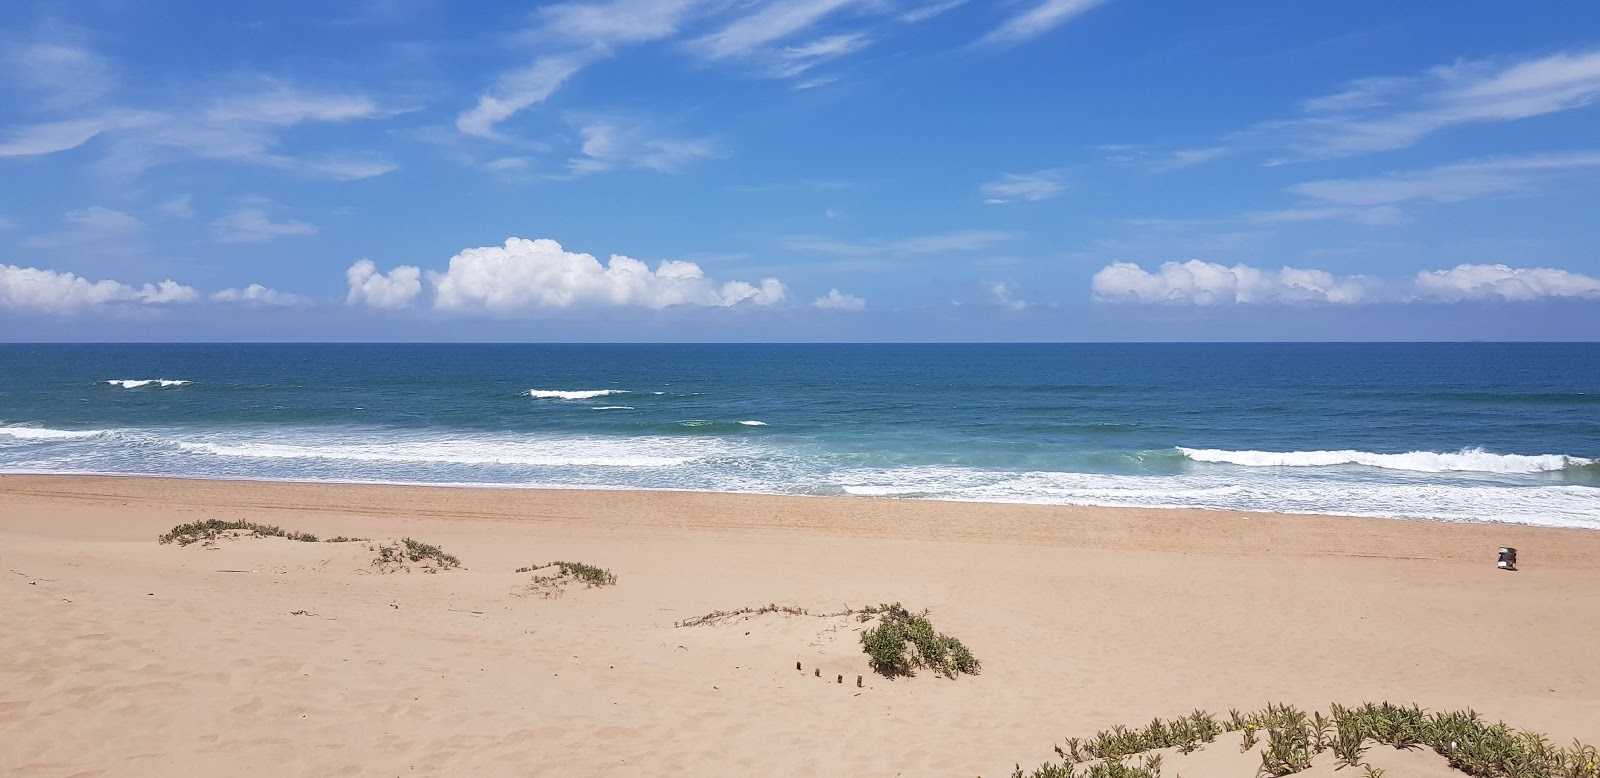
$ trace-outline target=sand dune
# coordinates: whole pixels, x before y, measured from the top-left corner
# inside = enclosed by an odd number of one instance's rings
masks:
[[[1391,700],[1438,708],[1470,707],[1562,742],[1599,735],[1600,535],[1579,531],[1330,518],[719,495],[445,489],[0,476],[0,579],[9,623],[0,633],[0,774],[11,776],[332,775],[999,775],[1052,758],[1061,738],[1193,710]],[[824,614],[888,600],[922,608],[984,661],[980,675],[889,680],[869,672],[852,618],[762,613],[676,627],[702,613],[775,603]],[[260,521],[317,534],[375,538],[369,543],[312,543],[258,537],[184,548],[154,542],[175,524],[209,518]],[[370,543],[407,536],[439,544],[463,565],[441,574],[372,574]],[[515,569],[548,559],[583,560],[615,571],[617,586],[567,588],[561,597],[524,596],[533,576]],[[1232,745],[1189,754],[1188,778],[1254,774]],[[1431,754],[1374,754],[1392,778],[1451,774]],[[1504,542],[1522,549],[1523,573],[1496,571],[1492,551]]]

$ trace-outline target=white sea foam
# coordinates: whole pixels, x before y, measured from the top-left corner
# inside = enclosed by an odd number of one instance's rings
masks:
[[[170,379],[113,379],[105,381],[107,384],[128,389],[133,389],[153,384],[160,387],[183,386],[192,382],[188,380]]]
[[[634,406],[594,406],[592,409],[597,411],[604,410],[633,410]]]
[[[74,431],[35,427],[10,427],[0,426],[0,436],[26,440],[52,440],[86,438],[103,434],[103,431]]]
[[[528,393],[532,398],[541,399],[581,400],[611,395],[628,393],[628,390],[613,389],[599,390],[551,390],[531,389]]]
[[[767,426],[767,423],[759,420],[746,420],[744,421],[739,421],[738,424],[746,426]]]
[[[1191,461],[1230,464],[1248,467],[1327,467],[1343,465],[1358,465],[1386,469],[1433,473],[1452,472],[1477,472],[1511,474],[1528,474],[1559,471],[1571,466],[1590,465],[1593,460],[1556,454],[1534,455],[1494,454],[1479,448],[1464,449],[1456,453],[1414,452],[1399,454],[1382,454],[1352,450],[1285,452],[1178,448]]]
[[[352,462],[573,467],[661,468],[685,465],[695,460],[696,456],[672,456],[658,450],[631,450],[625,446],[573,443],[564,445],[549,443],[528,444],[505,441],[418,441],[375,444],[322,444],[177,442],[179,450],[223,457],[265,459],[331,460]]]

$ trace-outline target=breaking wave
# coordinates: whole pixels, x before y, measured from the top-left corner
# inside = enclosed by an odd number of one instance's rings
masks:
[[[1529,474],[1559,471],[1593,465],[1595,460],[1556,454],[1531,455],[1495,454],[1480,448],[1471,448],[1452,453],[1425,452],[1421,451],[1398,454],[1383,454],[1352,450],[1277,452],[1248,450],[1236,451],[1178,447],[1179,451],[1188,459],[1199,462],[1229,464],[1248,467],[1328,467],[1344,465],[1356,465],[1386,469],[1431,473],[1454,472],[1475,472],[1509,474]]]
[[[111,379],[106,381],[107,384],[128,389],[134,389],[150,385],[155,385],[161,387],[183,386],[192,383],[188,380],[168,379]]]
[[[527,394],[534,399],[582,400],[618,394],[628,394],[628,390],[613,389],[601,390],[552,390],[530,389]]]

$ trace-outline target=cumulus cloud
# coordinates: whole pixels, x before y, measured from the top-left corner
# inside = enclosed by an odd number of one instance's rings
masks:
[[[848,311],[861,311],[866,309],[866,299],[846,293],[842,293],[839,289],[833,288],[825,295],[814,300],[812,304],[815,308]]]
[[[1054,170],[1044,170],[1026,174],[1003,174],[1000,179],[983,184],[979,189],[987,204],[1001,204],[1015,202],[1032,202],[1048,199],[1058,195],[1065,189],[1059,179],[1060,173]]]
[[[262,208],[253,208],[238,209],[213,221],[212,230],[218,241],[226,243],[265,242],[281,237],[314,235],[318,231],[314,225],[296,220],[274,222]]]
[[[1090,281],[1094,298],[1102,301],[1188,304],[1200,306],[1263,303],[1324,303],[1341,304],[1371,302],[1378,299],[1379,288],[1375,280],[1361,276],[1338,276],[1323,270],[1288,268],[1265,270],[1239,264],[1231,267],[1199,260],[1163,263],[1153,274],[1133,263],[1115,262],[1098,271]]]
[[[90,281],[72,273],[0,264],[0,309],[63,314],[118,304],[155,305],[192,302],[200,296],[193,288],[168,280],[155,284],[147,283],[136,287],[112,280]]]
[[[755,284],[742,281],[719,283],[705,276],[701,268],[692,262],[664,261],[653,270],[645,262],[616,254],[604,265],[591,255],[566,251],[556,240],[511,238],[502,246],[471,248],[454,255],[444,273],[429,273],[436,290],[435,307],[441,310],[509,314],[527,310],[587,306],[634,306],[657,309],[680,305],[728,307],[747,301],[757,305],[772,305],[787,299],[786,286],[772,277]]]
[[[1600,298],[1600,279],[1553,268],[1514,268],[1501,264],[1462,264],[1450,269],[1419,272],[1414,280],[1415,294],[1418,299],[1448,301],[1483,300],[1527,301],[1549,298]]]
[[[301,305],[310,302],[305,298],[296,294],[281,292],[256,283],[241,289],[233,288],[221,290],[212,294],[209,299],[216,302],[256,304],[262,305],[281,306]]]
[[[346,273],[349,290],[346,303],[353,305],[362,305],[383,309],[399,309],[408,306],[421,290],[421,269],[414,266],[398,266],[386,274],[378,271],[374,263],[368,259],[362,259],[353,264]]]

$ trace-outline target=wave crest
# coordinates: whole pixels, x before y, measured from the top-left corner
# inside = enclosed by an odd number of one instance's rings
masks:
[[[1385,469],[1432,473],[1449,472],[1477,472],[1511,474],[1529,474],[1561,471],[1571,467],[1583,467],[1593,464],[1595,460],[1556,454],[1531,455],[1495,454],[1480,448],[1471,448],[1452,453],[1415,451],[1401,454],[1383,454],[1352,450],[1277,452],[1248,450],[1236,451],[1178,447],[1179,451],[1191,461],[1228,464],[1249,467],[1327,467],[1345,465],[1358,465]]]
[[[134,389],[149,385],[155,385],[162,387],[182,386],[192,383],[188,380],[172,379],[111,379],[106,381],[107,384],[128,389]]]
[[[533,398],[542,399],[580,400],[618,394],[628,394],[628,390],[613,389],[599,390],[552,390],[530,389],[527,394]]]

